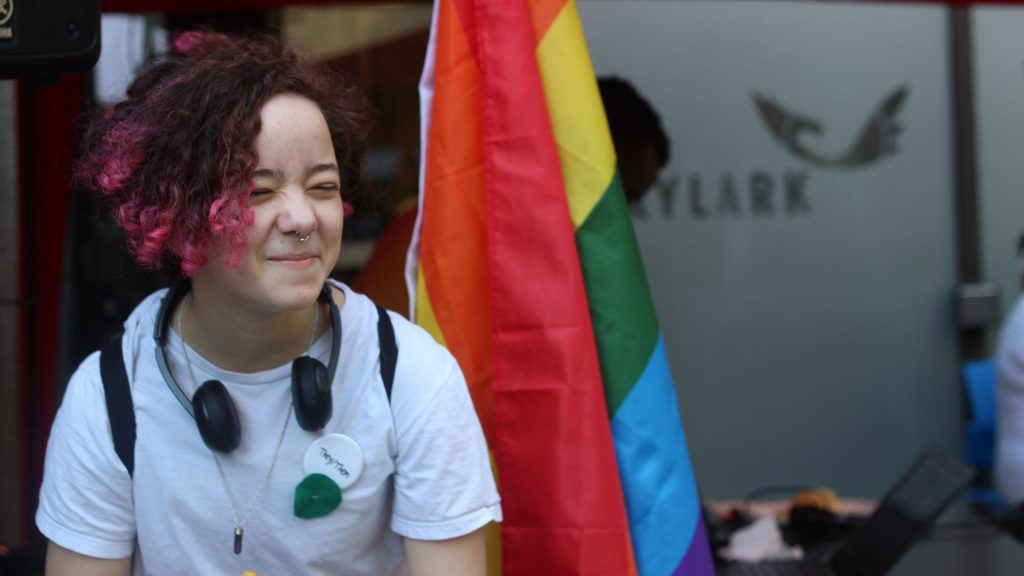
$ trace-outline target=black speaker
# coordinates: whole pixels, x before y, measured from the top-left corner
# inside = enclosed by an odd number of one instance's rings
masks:
[[[0,0],[0,78],[27,78],[52,77],[89,70],[97,61],[100,51],[100,0]]]

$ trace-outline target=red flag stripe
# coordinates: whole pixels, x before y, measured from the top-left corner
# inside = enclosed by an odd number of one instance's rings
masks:
[[[533,23],[523,1],[479,0],[473,2],[480,76],[486,177],[494,382],[495,452],[506,510],[503,531],[503,558],[505,574],[625,574],[632,570],[625,510],[611,439],[588,308],[560,166],[537,67]]]

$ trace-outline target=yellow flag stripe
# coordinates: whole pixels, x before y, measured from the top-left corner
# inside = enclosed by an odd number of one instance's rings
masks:
[[[552,23],[537,49],[537,57],[558,151],[563,170],[572,221],[575,230],[581,226],[609,186],[614,175],[616,159],[600,95],[593,75],[593,71],[575,2],[569,0]]]
[[[422,327],[428,332],[443,346],[448,347],[444,335],[434,314],[427,289],[422,268],[417,265],[416,272],[416,292],[415,323]]]

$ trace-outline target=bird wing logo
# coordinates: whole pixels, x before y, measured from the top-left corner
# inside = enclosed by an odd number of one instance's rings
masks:
[[[796,156],[815,165],[826,167],[843,168],[863,167],[878,161],[896,152],[897,137],[901,130],[897,117],[910,89],[905,86],[900,86],[887,95],[864,123],[859,134],[846,152],[836,157],[830,157],[815,151],[809,137],[822,134],[825,130],[820,121],[788,110],[767,97],[754,93],[752,97],[762,121],[771,134],[788,150]]]
[[[0,0],[0,26],[6,25],[12,17],[14,12],[14,0]]]

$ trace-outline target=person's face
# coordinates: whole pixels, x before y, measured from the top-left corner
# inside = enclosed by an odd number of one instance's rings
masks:
[[[252,225],[246,227],[244,255],[236,267],[225,265],[228,248],[218,241],[211,243],[208,264],[197,274],[208,274],[212,282],[236,302],[245,303],[267,312],[280,312],[300,309],[314,301],[335,264],[340,251],[343,226],[343,212],[339,173],[327,124],[318,106],[307,98],[294,94],[280,94],[269,99],[260,112],[262,127],[254,145],[258,161],[253,177],[253,192],[249,202],[255,216]]]

